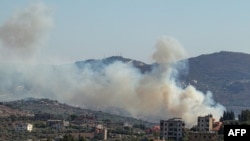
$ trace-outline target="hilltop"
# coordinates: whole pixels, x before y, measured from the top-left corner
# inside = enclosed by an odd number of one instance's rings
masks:
[[[190,83],[195,86],[200,90],[204,92],[210,91],[213,93],[215,100],[225,105],[227,109],[231,109],[237,113],[242,109],[250,108],[249,98],[250,96],[249,89],[250,91],[250,54],[243,53],[237,52],[231,52],[221,51],[216,53],[200,55],[200,56],[188,59],[189,65],[189,73],[184,79],[186,83]]]
[[[28,116],[30,115],[26,112],[20,111],[21,110],[11,108],[5,105],[1,105],[4,103],[1,103],[0,106],[0,117],[8,117],[12,115],[19,116]]]
[[[11,106],[23,110],[21,105],[33,104],[34,105],[24,106],[26,110],[32,113],[38,113],[39,111],[48,110],[45,112],[54,113],[62,111],[67,114],[71,114],[74,110],[61,103],[58,109],[56,100],[63,101],[62,99],[55,99],[62,97],[55,97],[64,91],[74,87],[82,78],[78,78],[82,71],[76,71],[83,69],[86,67],[91,69],[87,71],[98,71],[98,77],[102,77],[102,69],[116,61],[120,61],[134,67],[139,70],[137,74],[150,72],[158,64],[149,64],[120,56],[112,56],[101,59],[91,59],[83,61],[78,61],[70,65],[75,67],[73,71],[67,71],[67,65],[62,65],[49,67],[41,66],[36,67],[36,66],[23,67],[26,71],[14,69],[16,68],[3,68],[0,74],[3,83],[1,83],[1,93],[3,94],[7,93],[6,98],[18,100]],[[191,84],[204,93],[211,91],[216,102],[218,102],[225,106],[228,110],[232,110],[238,114],[243,109],[250,108],[249,96],[250,84],[250,55],[245,53],[235,52],[229,52],[223,51],[210,54],[205,54],[185,60],[188,65],[187,69],[188,73],[180,73],[181,74],[179,81],[186,85]],[[48,105],[38,105],[41,101],[36,102],[36,99],[20,100],[21,98],[28,97],[33,97],[39,98],[40,97],[54,99],[54,103],[52,107],[57,107],[55,110]],[[113,109],[106,109],[106,112],[113,113],[114,115],[131,116],[120,109],[114,109],[117,107],[113,107]],[[62,76],[69,76],[70,80],[74,79],[74,85],[69,86],[68,79]],[[61,89],[58,94],[56,88],[62,88]],[[94,112],[95,115],[102,112]],[[122,70],[120,74],[124,74]],[[66,111],[62,109],[69,109]],[[84,112],[88,111],[86,108]],[[96,84],[94,82],[90,84]],[[14,106],[16,104],[20,106]],[[33,109],[28,109],[28,107]],[[112,117],[112,113],[110,117]]]
[[[94,70],[102,69],[103,68],[107,65],[109,65],[117,61],[123,62],[124,63],[128,63],[132,64],[135,68],[137,68],[142,72],[140,73],[144,73],[150,71],[151,71],[152,67],[151,69],[152,65],[151,64],[147,64],[143,62],[136,60],[131,59],[122,57],[123,56],[113,56],[109,57],[101,59],[90,59],[83,61],[78,61],[74,63],[80,68],[83,68],[89,65]]]
[[[78,116],[89,116],[94,118],[98,121],[104,121],[106,120],[116,122],[123,122],[121,123],[127,122],[133,124],[142,124],[149,126],[153,125],[155,123],[151,123],[143,120],[130,117],[122,116],[105,112],[100,111],[96,111],[73,106],[63,103],[61,103],[56,100],[49,99],[45,98],[38,99],[34,98],[28,98],[24,99],[6,102],[2,102],[2,105],[0,105],[0,110],[2,109],[1,107],[5,107],[5,112],[10,114],[8,116],[14,115],[17,116],[37,115],[41,114],[45,114],[50,115],[51,118],[56,119],[67,120],[68,118],[69,117],[73,115]],[[0,116],[1,117],[4,115],[2,114]]]

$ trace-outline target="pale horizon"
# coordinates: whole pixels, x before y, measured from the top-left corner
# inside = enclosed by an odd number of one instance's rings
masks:
[[[53,23],[46,36],[46,39],[35,53],[36,59],[47,63],[59,63],[80,61],[90,59],[100,59],[111,56],[121,56],[141,61],[147,63],[153,63],[152,56],[156,42],[163,36],[167,36],[175,38],[183,46],[187,53],[187,58],[194,57],[204,54],[208,54],[223,51],[250,53],[250,43],[248,38],[250,35],[250,21],[247,17],[250,12],[249,6],[250,2],[245,0],[239,1],[230,1],[226,0],[218,1],[167,1],[163,0],[151,1],[144,1],[140,0],[136,1],[116,1],[112,0],[102,1],[91,0],[81,1],[56,1],[42,0],[38,1],[26,0],[14,1],[16,0],[2,0],[0,6],[1,10],[0,17],[0,28],[17,12],[24,9],[37,2],[42,4],[49,9],[49,17]],[[0,48],[2,42],[0,38]]]

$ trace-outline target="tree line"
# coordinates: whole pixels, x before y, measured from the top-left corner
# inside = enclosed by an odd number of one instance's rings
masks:
[[[239,115],[238,113],[238,119],[237,117],[239,124],[250,124],[250,110],[248,109],[244,110],[243,109]],[[225,121],[235,121],[236,119],[235,113],[231,110],[232,111],[225,111],[223,112],[223,116],[220,117],[220,121],[222,122]]]

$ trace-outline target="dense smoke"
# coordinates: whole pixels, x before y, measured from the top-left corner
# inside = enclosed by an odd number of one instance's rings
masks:
[[[43,41],[45,38],[48,32],[52,27],[53,25],[53,21],[51,17],[51,10],[45,5],[41,3],[37,3],[32,5],[25,9],[20,10],[18,11],[9,18],[5,23],[0,26],[0,50],[1,60],[6,58],[3,57],[8,57],[8,60],[16,61],[22,59],[26,59],[32,56],[34,52],[38,47],[42,46]]]
[[[151,72],[142,73],[134,67],[132,63],[125,63],[118,61],[109,64],[105,64],[100,61],[99,68],[94,66],[90,63],[86,63],[83,68],[79,68],[74,64],[57,66],[31,65],[4,63],[0,69],[0,98],[3,100],[10,100],[29,97],[42,98],[51,98],[71,104],[89,108],[107,111],[114,108],[129,114],[134,117],[157,121],[174,117],[182,117],[189,126],[196,124],[197,116],[203,116],[211,113],[217,120],[224,111],[224,107],[214,101],[211,93],[204,94],[196,89],[191,85],[187,86],[183,88],[179,86],[177,79],[178,71],[186,71],[184,67],[187,62],[179,60],[185,59],[186,54],[183,48],[175,39],[168,37],[162,37],[155,45],[155,52],[152,57],[156,62]],[[1,50],[8,48],[9,51],[16,53],[23,49],[28,50],[34,47],[41,34],[40,33],[50,25],[50,19],[41,13],[44,9],[36,10],[31,7],[18,15],[29,19],[18,21],[18,17],[12,18],[3,25],[0,30],[0,35],[2,42]],[[26,24],[31,22],[36,24],[28,28]],[[1,53],[1,57],[8,57]],[[182,68],[181,70],[176,68]],[[183,67],[178,67],[180,65]]]
[[[186,57],[186,53],[184,49],[181,47],[180,43],[173,38],[167,37],[161,37],[163,38],[159,40],[156,45],[156,50],[154,54],[153,53],[153,58],[157,63],[164,64],[170,64],[175,63],[181,59],[184,59]]]

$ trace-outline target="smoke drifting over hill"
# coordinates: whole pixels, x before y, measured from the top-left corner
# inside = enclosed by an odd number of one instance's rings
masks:
[[[56,99],[71,104],[82,106],[89,108],[101,110],[106,110],[113,108],[121,109],[134,117],[143,118],[157,121],[160,119],[165,119],[175,117],[182,117],[188,125],[194,125],[198,116],[211,114],[218,119],[225,110],[223,106],[215,102],[212,97],[212,93],[204,94],[196,89],[191,85],[184,88],[180,87],[176,79],[179,71],[186,71],[186,61],[178,62],[185,57],[185,52],[181,45],[174,39],[169,37],[162,37],[155,45],[156,50],[153,54],[153,58],[157,63],[152,71],[143,74],[130,63],[125,63],[118,61],[108,65],[102,64],[105,67],[98,69],[93,69],[90,63],[80,70],[75,64],[59,66],[54,66],[36,65],[32,66],[23,64],[17,64],[7,63],[3,61],[0,70],[0,95],[1,99],[15,99],[29,97],[43,97]],[[8,55],[0,53],[1,57],[7,59],[11,57],[11,53],[24,53],[20,49],[28,50],[34,47],[39,39],[42,31],[51,25],[50,18],[44,15],[44,10],[33,11],[28,9],[20,16],[29,15],[27,21],[19,23],[18,18],[12,18],[8,21],[0,28],[1,50],[8,50]],[[25,54],[33,52],[25,51]],[[16,55],[21,59],[23,56]],[[178,67],[180,65],[183,67]]]

